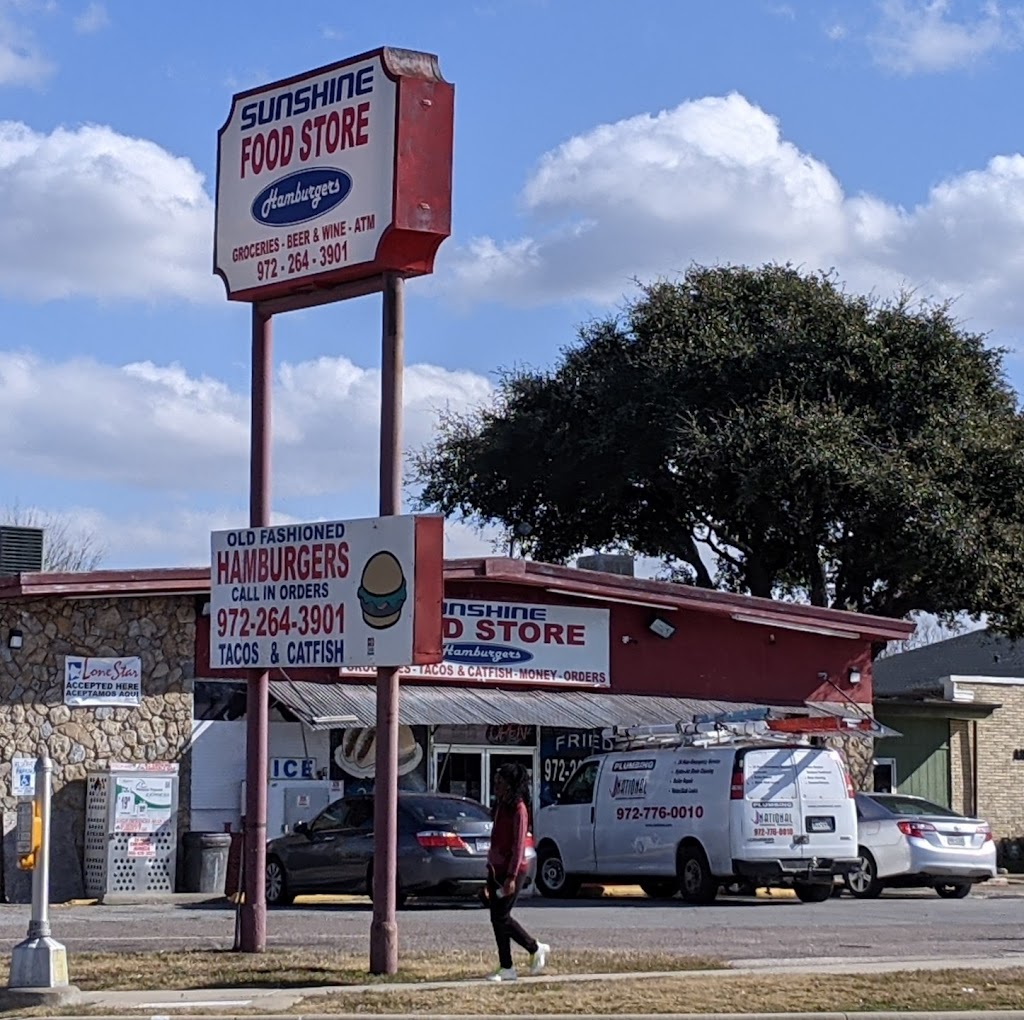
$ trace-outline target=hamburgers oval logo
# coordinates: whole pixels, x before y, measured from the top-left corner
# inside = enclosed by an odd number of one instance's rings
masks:
[[[370,557],[363,569],[360,586],[357,593],[364,622],[371,627],[378,630],[388,629],[399,622],[408,596],[406,579],[400,562],[390,551],[382,550]]]

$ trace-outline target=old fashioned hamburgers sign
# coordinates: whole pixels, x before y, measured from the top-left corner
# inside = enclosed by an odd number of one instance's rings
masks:
[[[217,669],[340,666],[397,667],[440,662],[441,656],[441,616],[443,553],[443,521],[438,516],[400,516],[381,518],[272,526],[213,532],[211,540],[210,664]]]

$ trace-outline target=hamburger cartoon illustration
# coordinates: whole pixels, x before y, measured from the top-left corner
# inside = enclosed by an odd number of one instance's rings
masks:
[[[380,551],[371,556],[364,567],[357,595],[359,600],[364,622],[374,629],[382,630],[392,627],[401,619],[402,611],[407,599],[407,586],[400,562],[390,551]]]
[[[335,763],[348,775],[358,778],[369,778],[375,774],[376,751],[376,727],[346,729],[334,753]],[[406,775],[418,766],[423,756],[423,751],[410,726],[404,724],[399,726],[398,776]]]

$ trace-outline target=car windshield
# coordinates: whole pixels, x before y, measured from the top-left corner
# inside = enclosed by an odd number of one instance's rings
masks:
[[[459,820],[478,821],[491,821],[491,814],[484,806],[472,801],[456,798],[434,797],[415,797],[403,801],[403,807],[415,820],[417,824],[434,823],[440,821],[450,822]]]
[[[888,794],[886,795],[872,795],[871,799],[895,815],[908,816],[923,816],[962,817],[957,813],[939,805],[921,798]]]

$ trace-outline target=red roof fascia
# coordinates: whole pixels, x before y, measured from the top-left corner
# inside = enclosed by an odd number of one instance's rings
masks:
[[[741,613],[745,616],[763,618],[765,624],[817,626],[883,640],[904,640],[913,633],[915,625],[907,621],[748,596],[674,583],[578,569],[524,560],[487,558],[472,560],[457,560],[446,564],[445,581],[460,579],[509,583],[544,588],[570,596],[574,593],[610,598],[639,599],[663,603],[667,606],[723,615]]]
[[[208,592],[210,584],[210,571],[208,567],[198,568],[164,568],[144,570],[112,570],[71,573],[24,573],[0,578],[0,598],[25,598],[57,595],[67,597],[90,597],[144,595],[165,595]]]
[[[569,596],[573,594],[657,602],[669,607],[725,615],[743,612],[744,616],[763,618],[765,625],[815,625],[879,640],[903,640],[913,633],[914,625],[906,621],[766,599],[678,584],[501,557],[446,560],[444,567],[445,581],[471,580],[543,588]],[[0,599],[53,596],[90,597],[144,595],[200,594],[210,591],[210,569],[206,567],[138,570],[111,570],[76,573],[26,573],[0,579]]]

